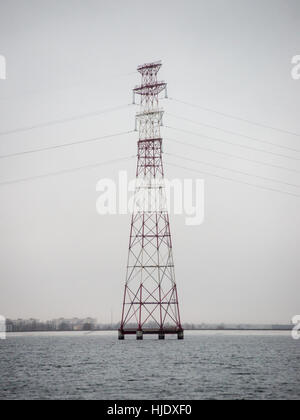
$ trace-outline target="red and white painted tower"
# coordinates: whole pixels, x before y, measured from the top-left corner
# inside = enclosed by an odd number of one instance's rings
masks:
[[[136,125],[139,131],[138,154],[135,197],[131,225],[128,260],[121,323],[119,330],[119,339],[124,339],[125,334],[136,334],[137,339],[142,339],[144,334],[158,334],[159,339],[164,339],[166,334],[177,334],[179,340],[184,338],[183,329],[181,325],[177,290],[175,276],[169,218],[166,200],[162,154],[162,139],[160,133],[162,122],[163,111],[159,106],[159,94],[167,89],[167,83],[157,80],[157,75],[161,67],[161,61],[138,66],[138,71],[142,77],[142,84],[133,89],[134,99],[136,95],[140,95],[140,110],[136,116]]]

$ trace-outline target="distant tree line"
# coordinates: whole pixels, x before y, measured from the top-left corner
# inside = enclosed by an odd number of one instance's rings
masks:
[[[69,331],[116,331],[119,327],[119,323],[110,324],[106,323],[101,324],[96,322],[98,321],[92,318],[80,319],[79,318],[69,319],[61,318],[49,321],[42,321],[34,319],[25,320],[21,319],[15,320],[6,319],[6,332],[24,332]],[[242,324],[226,324],[222,323],[218,324],[209,324],[203,323],[199,324],[191,323],[184,323],[182,327],[186,330],[220,330],[218,331],[227,330],[291,330],[293,325],[264,325]],[[151,328],[156,326],[149,323],[146,327]]]

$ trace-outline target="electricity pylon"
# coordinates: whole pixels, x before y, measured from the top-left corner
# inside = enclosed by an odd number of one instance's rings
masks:
[[[131,225],[126,279],[122,311],[122,318],[119,330],[119,339],[123,339],[126,334],[136,334],[136,339],[143,339],[143,334],[158,334],[159,339],[164,339],[166,334],[177,334],[178,339],[183,339],[184,335],[180,319],[178,296],[175,277],[169,217],[166,199],[162,153],[162,139],[160,133],[160,128],[162,124],[163,111],[159,106],[159,94],[167,89],[167,83],[157,80],[157,75],[161,67],[161,61],[138,66],[138,71],[142,77],[142,83],[133,90],[134,102],[136,94],[140,96],[140,110],[136,116],[136,127],[139,131],[138,154],[135,197]]]

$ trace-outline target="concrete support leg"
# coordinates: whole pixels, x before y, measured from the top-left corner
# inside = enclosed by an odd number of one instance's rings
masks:
[[[124,340],[125,337],[123,333],[121,333],[123,332],[119,330],[118,333],[118,339],[120,340]]]
[[[136,334],[136,339],[139,340],[143,340],[143,332],[141,331],[137,331]]]
[[[159,333],[158,338],[160,340],[164,340],[165,338],[165,334],[163,333]]]
[[[178,340],[183,340],[184,338],[184,332],[183,331],[179,331],[178,334]]]

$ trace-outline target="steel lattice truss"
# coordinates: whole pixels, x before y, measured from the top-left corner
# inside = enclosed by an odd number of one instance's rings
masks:
[[[120,330],[121,334],[141,332],[146,333],[177,333],[183,331],[181,326],[173,258],[169,217],[167,208],[162,155],[162,139],[160,133],[160,129],[162,122],[163,110],[159,108],[159,94],[166,89],[166,83],[157,81],[157,74],[161,66],[160,62],[139,66],[138,70],[142,76],[142,84],[133,90],[134,95],[140,95],[140,111],[136,116],[136,126],[139,130],[138,155],[135,198],[131,224],[126,281]]]

